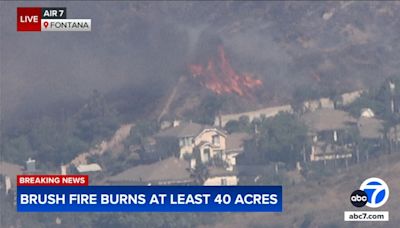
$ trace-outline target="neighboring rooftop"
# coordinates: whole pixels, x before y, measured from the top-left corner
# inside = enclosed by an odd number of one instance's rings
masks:
[[[23,173],[23,167],[19,165],[14,164],[2,161],[0,161],[0,175],[2,175],[10,177],[11,181],[15,184],[16,176]]]
[[[252,137],[247,133],[241,132],[239,133],[233,133],[228,135],[226,141],[226,150],[227,152],[236,151],[243,151],[244,141],[249,139]]]
[[[187,161],[178,159],[174,157],[171,157],[166,159],[152,164],[144,165],[140,165],[124,171],[112,177],[108,178],[107,182],[116,183],[148,183],[171,182],[177,182],[175,183],[183,182],[187,182],[191,180],[191,175],[189,171],[189,162]]]
[[[358,121],[357,125],[358,125],[359,130],[361,138],[372,139],[376,139],[383,138],[383,132],[384,128],[383,124],[384,122],[385,121],[374,118],[368,117],[361,117]]]
[[[333,130],[344,129],[348,128],[350,124],[355,124],[357,121],[346,112],[340,110],[324,109],[320,109],[313,112],[309,112],[303,115],[302,119],[306,125],[310,128],[310,130],[316,131]]]

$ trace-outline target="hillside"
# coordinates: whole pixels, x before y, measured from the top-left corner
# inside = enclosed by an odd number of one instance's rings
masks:
[[[396,29],[400,24],[400,19],[397,15],[400,10],[400,5],[396,2],[386,2],[378,4],[373,2],[254,2],[231,2],[200,4],[191,2],[186,4],[148,4],[143,10],[154,17],[164,16],[188,33],[188,54],[183,75],[187,77],[185,87],[181,85],[175,97],[175,109],[170,110],[174,114],[180,115],[197,108],[208,93],[224,97],[221,109],[222,113],[232,113],[291,102],[293,93],[299,90],[311,91],[315,97],[332,96],[336,94],[366,88],[377,85],[386,77],[400,73],[397,67],[400,47],[396,44],[399,37]],[[249,78],[249,87],[245,87],[241,81],[245,78]],[[229,65],[219,64],[218,59],[225,60]],[[221,47],[223,51],[223,59],[221,55]],[[168,12],[174,12],[173,16]]]
[[[241,89],[223,88],[228,98],[222,109],[225,113],[236,112],[289,102],[294,91],[299,88],[306,88],[319,93],[345,92],[372,86],[388,76],[400,74],[398,67],[400,50],[398,29],[400,25],[400,4],[396,2],[269,2],[222,1],[218,2],[119,2],[112,3],[100,2],[94,4],[82,2],[64,4],[74,14],[93,18],[97,28],[83,37],[74,34],[31,36],[19,36],[15,33],[14,16],[15,3],[2,3],[1,25],[7,32],[1,32],[1,52],[2,62],[1,91],[3,116],[4,120],[20,116],[55,112],[62,108],[50,104],[63,104],[76,103],[88,96],[93,89],[112,95],[110,99],[119,104],[123,111],[154,104],[163,103],[159,98],[168,96],[181,75],[193,80],[190,65],[207,67],[210,60],[214,60],[218,57],[219,47],[223,48],[225,56],[236,75],[243,76],[251,74],[257,85],[252,96],[243,97],[241,92],[249,94],[248,89],[242,85]],[[178,91],[176,101],[180,96],[187,100],[189,111],[197,108],[194,104],[206,94],[213,94],[207,80],[195,80]],[[234,85],[231,79],[218,79],[224,85]],[[185,111],[171,109],[171,113],[180,113]],[[64,53],[56,57],[50,53]],[[209,79],[211,71],[206,71]],[[139,101],[135,97],[145,98]]]
[[[97,155],[114,155],[104,167],[109,172],[137,165],[134,155],[138,155],[133,144],[152,144],[150,138],[164,120],[185,120],[211,125],[217,115],[247,112],[252,116],[257,109],[269,110],[273,107],[316,98],[333,98],[344,92],[376,88],[388,77],[400,75],[400,2],[394,1],[373,2],[369,1],[193,1],[73,1],[61,3],[60,7],[68,7],[68,18],[90,18],[93,23],[93,31],[85,33],[18,33],[15,27],[16,8],[22,3],[0,1],[0,104],[1,108],[0,129],[0,160],[22,164],[30,157],[38,161],[38,168],[46,170],[58,169],[60,164],[85,162],[87,158],[100,160]],[[92,214],[65,214],[65,226],[106,227],[143,227],[146,223],[158,227],[194,227],[200,224],[209,224],[218,227],[366,227],[399,227],[400,159],[400,152],[330,174],[317,174],[303,182],[285,186],[284,214],[257,213],[213,214]],[[390,210],[391,220],[387,223],[343,223],[343,210],[353,210],[348,198],[364,179],[375,175],[387,181],[391,190],[391,197],[383,209]],[[14,209],[5,211],[6,217],[13,226],[21,219],[21,227],[53,226],[41,214],[23,214],[20,218]],[[381,109],[385,99],[362,99],[354,113],[377,103]],[[38,7],[36,2],[24,2],[25,7]],[[44,2],[40,6],[51,7],[54,3]],[[9,198],[8,205],[13,208],[13,199]],[[382,117],[378,109],[377,116]]]
[[[399,178],[400,168],[400,154],[382,156],[378,159],[371,160],[367,163],[353,166],[346,171],[324,178],[320,178],[317,180],[312,180],[293,186],[284,186],[284,211],[282,214],[264,213],[230,214],[224,215],[224,219],[219,222],[215,227],[223,228],[228,227],[332,227],[398,227],[400,220],[398,213],[400,209],[400,182]],[[350,194],[359,187],[363,180],[370,177],[378,177],[384,179],[390,187],[390,197],[387,203],[378,210],[389,210],[390,217],[390,221],[385,223],[373,222],[368,223],[364,222],[343,222],[343,214],[345,210],[357,210],[349,201]],[[373,210],[364,207],[363,210]]]

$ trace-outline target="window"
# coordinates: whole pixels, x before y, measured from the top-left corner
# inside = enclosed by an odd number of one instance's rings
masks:
[[[212,143],[215,145],[220,145],[220,139],[219,135],[215,135],[213,136],[212,137]]]
[[[191,137],[186,137],[184,138],[185,142],[184,145],[187,146],[191,146],[193,143],[193,138]]]
[[[192,145],[192,138],[190,137],[183,137],[185,138],[181,138],[179,144],[181,146],[188,146]]]
[[[211,149],[207,148],[203,150],[203,154],[204,154],[205,161],[209,161],[211,157],[210,150]]]

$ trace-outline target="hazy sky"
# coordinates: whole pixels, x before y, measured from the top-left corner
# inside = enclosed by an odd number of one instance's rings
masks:
[[[32,107],[39,106],[62,99],[77,99],[85,97],[94,89],[105,92],[124,86],[132,85],[132,89],[147,83],[162,83],[161,81],[178,74],[178,69],[181,69],[184,62],[187,45],[185,34],[166,21],[155,21],[151,15],[144,16],[134,12],[133,3],[125,2],[112,3],[108,2],[59,2],[55,3],[45,2],[22,3],[14,2],[1,2],[1,31],[0,38],[1,60],[1,104],[4,112],[14,110],[22,105],[26,107]],[[17,6],[67,6],[67,18],[87,18],[92,19],[92,32],[52,32],[26,33],[16,32],[16,10]]]

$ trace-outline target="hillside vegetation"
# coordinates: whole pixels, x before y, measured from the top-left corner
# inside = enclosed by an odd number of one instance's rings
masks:
[[[397,228],[400,221],[400,218],[397,213],[400,209],[400,182],[399,178],[400,168],[400,154],[398,151],[396,154],[386,155],[363,164],[357,165],[345,170],[326,176],[323,175],[310,178],[305,182],[291,186],[284,186],[284,211],[282,214],[254,213],[234,214],[224,215],[223,219],[214,227],[224,228],[231,227],[320,227],[332,228],[337,227],[390,227]],[[350,195],[354,190],[358,189],[363,180],[371,177],[379,177],[386,181],[390,190],[390,198],[386,204],[377,210],[389,211],[390,217],[390,222],[344,222],[344,211],[360,210],[352,206],[349,199]],[[361,210],[373,210],[368,208],[362,208]]]

